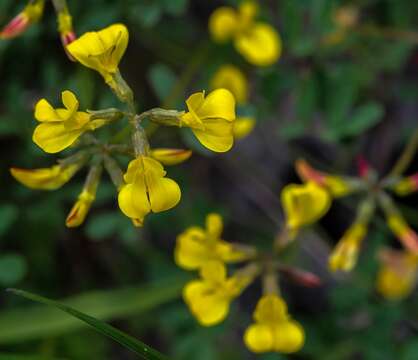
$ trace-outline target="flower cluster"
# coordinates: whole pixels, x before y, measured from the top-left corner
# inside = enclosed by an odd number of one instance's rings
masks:
[[[353,223],[344,234],[331,254],[329,261],[329,266],[332,271],[351,271],[356,264],[361,244],[367,234],[367,229],[378,207],[380,208],[385,216],[388,227],[399,240],[406,250],[413,256],[418,255],[418,236],[415,232],[407,223],[388,192],[392,192],[400,196],[408,195],[418,190],[417,174],[406,177],[389,175],[380,179],[375,171],[362,159],[360,169],[360,177],[344,177],[333,175],[316,170],[303,160],[297,160],[296,169],[300,177],[309,183],[314,183],[328,192],[330,199],[339,198],[358,193],[364,193],[365,197],[358,206],[355,219]]]
[[[31,170],[12,168],[11,173],[19,181],[30,188],[49,190],[56,189],[65,184],[75,173],[88,163],[90,168],[82,190],[66,221],[67,227],[74,227],[82,224],[96,196],[96,192],[104,169],[108,172],[118,192],[118,201],[121,211],[130,218],[135,226],[142,226],[146,215],[151,212],[160,212],[173,208],[180,201],[181,193],[179,185],[173,180],[167,177],[163,165],[176,165],[188,159],[192,152],[188,150],[164,148],[151,149],[143,124],[145,119],[160,125],[167,126],[188,127],[203,146],[215,152],[226,152],[232,148],[234,140],[233,130],[235,119],[235,99],[231,92],[222,88],[217,88],[207,95],[204,91],[193,94],[186,101],[187,111],[169,110],[157,108],[146,111],[140,114],[136,113],[133,93],[119,71],[119,64],[127,48],[129,35],[126,27],[121,24],[114,24],[100,31],[87,33],[67,45],[66,50],[71,57],[85,66],[98,72],[128,110],[112,108],[93,111],[80,111],[79,101],[74,93],[68,90],[62,92],[62,107],[56,108],[45,99],[39,100],[35,107],[34,117],[39,123],[33,133],[33,141],[43,150],[48,153],[57,153],[69,148],[77,148],[76,153],[59,161],[57,165],[47,168]],[[94,136],[93,131],[123,119],[128,119],[127,128],[131,134],[131,140],[122,139],[122,143],[103,143]],[[114,154],[133,156],[124,175],[115,158]]]
[[[261,276],[263,283],[263,296],[259,299],[254,312],[254,323],[247,328],[243,336],[245,343],[249,350],[258,353],[275,351],[285,353],[292,353],[297,351],[303,346],[305,335],[302,326],[291,318],[288,312],[286,303],[280,294],[277,274],[281,273],[306,286],[316,286],[320,284],[320,280],[313,274],[287,265],[280,260],[280,251],[276,254],[262,254],[255,247],[247,245],[227,242],[222,239],[223,222],[221,216],[213,213],[206,216],[206,229],[194,225],[178,235],[174,255],[176,264],[185,270],[199,270],[199,279],[190,281],[183,289],[184,300],[191,312],[202,326],[212,326],[218,324],[224,320],[228,314],[231,303],[240,296],[257,277]],[[226,264],[240,264],[247,263],[229,276]]]
[[[216,9],[212,14],[209,20],[209,30],[212,36],[213,40],[219,43],[224,43],[232,40],[237,51],[250,63],[256,66],[268,66],[273,64],[279,59],[282,50],[282,46],[280,37],[276,30],[270,25],[264,22],[257,21],[256,17],[258,13],[258,5],[252,1],[244,1],[239,6],[237,10],[231,7],[225,6]]]

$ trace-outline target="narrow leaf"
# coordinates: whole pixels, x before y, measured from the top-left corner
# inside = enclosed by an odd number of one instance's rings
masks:
[[[7,290],[17,295],[46,305],[55,307],[75,317],[91,326],[98,332],[112,339],[140,356],[146,360],[164,360],[168,358],[159,352],[140,341],[106,323],[74,309],[61,303],[18,289],[9,289]]]

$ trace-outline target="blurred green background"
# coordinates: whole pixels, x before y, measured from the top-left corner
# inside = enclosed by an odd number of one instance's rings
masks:
[[[282,281],[283,291],[292,315],[306,328],[307,343],[301,352],[291,356],[273,354],[257,356],[246,350],[241,338],[260,293],[259,283],[254,285],[232,306],[230,316],[223,324],[207,329],[199,326],[180,298],[182,286],[189,276],[175,266],[172,256],[176,235],[190,225],[202,224],[207,213],[217,211],[224,215],[226,226],[223,238],[268,248],[281,223],[280,188],[291,181],[298,181],[293,169],[293,161],[301,155],[323,170],[348,174],[355,174],[355,158],[361,153],[382,173],[390,169],[417,123],[418,111],[418,2],[414,0],[361,0],[349,2],[329,0],[280,0],[260,1],[262,18],[279,29],[285,51],[277,65],[266,68],[254,68],[243,60],[230,44],[221,46],[211,43],[207,28],[208,17],[214,9],[226,3],[234,5],[239,1],[157,0],[68,0],[77,34],[116,22],[124,22],[130,30],[130,44],[121,64],[121,71],[135,92],[139,109],[145,110],[165,103],[179,109],[184,109],[184,100],[193,92],[208,88],[208,81],[221,64],[230,63],[237,65],[249,76],[251,91],[250,105],[239,107],[240,115],[254,115],[258,121],[255,131],[225,155],[209,154],[185,132],[162,129],[151,140],[153,146],[191,147],[194,151],[192,159],[167,171],[180,185],[183,193],[182,202],[174,210],[147,217],[145,228],[138,230],[118,211],[115,190],[106,176],[100,185],[98,197],[84,226],[71,230],[64,228],[65,218],[82,186],[84,171],[59,191],[44,192],[27,189],[13,180],[8,170],[12,166],[34,168],[52,165],[57,157],[43,153],[30,139],[36,123],[32,115],[34,103],[43,96],[57,104],[61,90],[70,89],[78,95],[83,108],[96,109],[118,104],[98,74],[67,60],[60,44],[52,6],[48,3],[43,20],[18,39],[0,42],[0,147],[1,151],[0,198],[0,288],[18,287],[56,299],[68,298],[77,309],[105,320],[174,358],[186,360],[239,359],[321,359],[418,360],[418,303],[416,295],[400,303],[388,303],[375,293],[374,280],[377,268],[376,249],[385,244],[396,246],[396,241],[379,221],[372,228],[358,266],[352,275],[336,279],[326,269],[327,254],[354,217],[353,202],[337,202],[318,226],[304,233],[296,263],[324,278],[324,287],[307,289]],[[0,359],[135,359],[131,353],[58,311],[33,304],[2,291],[0,295]],[[349,4],[358,7],[366,31],[349,31],[340,42],[324,46],[323,39],[337,30],[331,14],[340,6]],[[0,24],[4,24],[24,7],[24,1],[0,0]],[[418,228],[417,196],[399,200],[410,224]],[[369,29],[392,29],[383,34]],[[418,164],[416,160],[409,170],[417,172]]]

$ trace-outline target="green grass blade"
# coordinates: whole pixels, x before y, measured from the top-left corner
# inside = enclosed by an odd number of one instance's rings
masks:
[[[168,358],[159,352],[140,341],[104,322],[81,312],[59,302],[55,301],[18,289],[9,289],[7,290],[17,295],[46,305],[55,307],[75,317],[91,326],[98,332],[110,338],[139,355],[146,360],[168,360]]]
[[[103,321],[108,321],[141,315],[171,301],[178,299],[181,295],[181,290],[188,278],[182,274],[181,276],[176,275],[163,280],[140,286],[108,290],[95,290],[76,295],[58,301]],[[42,305],[32,305],[0,311],[0,318],[1,329],[0,334],[0,345],[21,343],[27,341],[59,336],[89,326],[84,323],[52,307],[46,307]]]

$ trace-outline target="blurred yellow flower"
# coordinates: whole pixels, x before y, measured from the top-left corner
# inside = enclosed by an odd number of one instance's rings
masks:
[[[214,40],[218,42],[225,42],[232,39],[238,52],[249,62],[257,66],[266,66],[274,64],[280,57],[282,49],[282,45],[280,37],[278,33],[271,25],[261,22],[256,22],[255,18],[258,12],[258,7],[256,3],[252,1],[245,1],[239,5],[238,11],[230,7],[220,7],[213,12],[209,20],[209,30]]]
[[[320,219],[328,211],[331,204],[331,197],[326,189],[324,189],[312,181],[301,185],[295,184],[288,184],[281,192],[281,201],[286,217],[286,224],[289,230],[296,231],[301,227],[312,224]]]
[[[113,88],[115,86],[114,81],[114,76],[119,72],[118,67],[120,61],[127,47],[129,36],[126,26],[122,24],[114,24],[102,30],[91,32],[87,32],[67,46],[68,52],[78,61],[85,66],[99,72],[107,83]]]
[[[401,179],[394,185],[393,189],[395,193],[401,196],[405,196],[417,191],[418,191],[418,174],[415,174]]]
[[[338,271],[338,270],[347,272],[353,269],[357,262],[359,250],[362,241],[367,233],[367,226],[361,223],[355,223],[346,231],[341,239],[331,254],[329,258],[329,267],[331,271]]]
[[[293,353],[301,349],[304,343],[305,336],[304,331],[299,323],[291,319],[288,313],[286,304],[282,298],[274,294],[264,295],[258,302],[254,314],[255,324],[250,325],[246,330],[244,336],[244,341],[247,347],[252,351],[256,353],[269,352],[274,351],[284,353]]]
[[[231,92],[225,89],[219,89],[212,91],[206,98],[204,92],[199,92],[192,95],[185,101],[189,111],[182,115],[180,121],[180,126],[186,126],[190,127],[197,138],[204,146],[213,151],[218,152],[225,152],[232,148],[233,142],[233,128],[235,117],[235,100]]]
[[[12,168],[9,170],[14,178],[21,183],[26,186],[33,189],[50,190],[55,190],[59,188],[69,181],[72,177],[80,168],[81,164],[72,164],[68,165],[57,165],[47,168],[32,169]]]
[[[161,163],[165,165],[176,165],[181,163],[189,159],[192,154],[191,150],[178,149],[166,148],[157,148],[150,151],[150,156]]]
[[[211,80],[211,88],[213,89],[224,88],[230,91],[234,96],[237,104],[243,104],[247,102],[248,96],[248,82],[245,76],[238,67],[231,65],[222,65],[217,71],[214,75]]]
[[[107,122],[102,119],[97,119],[90,121],[90,116],[87,112],[78,112],[79,102],[72,92],[67,90],[62,93],[62,101],[65,107],[54,109],[45,99],[41,99],[36,105],[35,110],[35,119],[42,123],[35,128],[33,135],[33,141],[46,152],[51,153],[55,153],[63,150],[73,144],[84,132],[98,128]]]
[[[410,251],[418,254],[418,235],[406,222],[403,217],[399,214],[392,214],[387,217],[387,223],[389,227],[393,233],[405,247],[407,249]]]
[[[178,203],[181,197],[181,192],[177,183],[169,178],[165,178],[166,173],[162,165],[153,158],[145,156],[140,156],[129,163],[127,171],[124,176],[125,185],[119,190],[118,200],[119,206],[122,212],[132,220],[135,226],[142,226],[144,218],[149,212],[161,212],[172,208]]]
[[[410,253],[390,250],[392,251],[386,251],[381,258],[382,263],[377,276],[376,285],[376,289],[381,295],[390,300],[399,300],[408,296],[414,288],[416,284],[418,276],[418,256]]]
[[[221,216],[212,212],[206,218],[206,229],[195,226],[189,228],[178,236],[175,251],[175,260],[177,265],[181,267],[189,270],[201,268],[208,262],[212,260],[217,260],[228,263],[233,262],[238,262],[246,259],[246,255],[234,249],[232,245],[221,239],[223,224]]]
[[[39,20],[43,13],[44,8],[45,0],[35,0],[29,2],[28,5],[3,28],[0,33],[0,39],[10,39],[18,36],[24,32],[30,25]]]
[[[238,297],[241,293],[249,284],[254,279],[250,276],[237,276],[227,277],[226,269],[223,263],[216,261],[205,262],[200,271],[201,280],[195,280],[188,283],[183,290],[183,297],[190,310],[202,326],[210,326],[215,325],[223,321],[226,317],[229,311],[229,307],[234,298]]]
[[[233,130],[233,134],[235,139],[238,140],[242,139],[249,135],[253,130],[255,126],[256,122],[256,120],[252,117],[238,117],[235,122]]]

